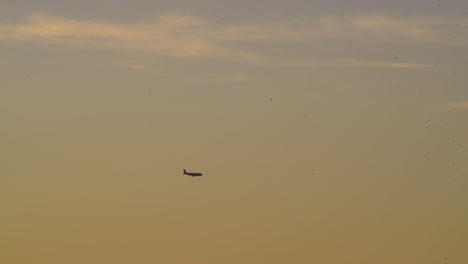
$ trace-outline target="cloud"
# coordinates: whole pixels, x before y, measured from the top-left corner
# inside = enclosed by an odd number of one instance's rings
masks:
[[[405,69],[428,69],[433,67],[432,65],[426,64],[417,63],[405,62],[383,62],[375,61],[355,60],[349,60],[348,63],[350,65],[354,65],[358,67],[382,68],[386,68]]]
[[[54,17],[46,15],[32,15],[24,23],[5,25],[0,25],[0,40],[20,42],[39,42],[72,47],[92,47],[123,51],[154,53],[174,57],[190,58],[199,57],[216,57],[246,60],[254,60],[257,56],[250,52],[226,48],[216,43],[213,39],[207,38],[207,26],[208,22],[198,18],[185,15],[174,15],[168,14],[160,17],[156,20],[132,24],[116,24],[88,21],[83,21]]]
[[[244,82],[252,80],[254,78],[250,75],[242,74],[234,74],[236,75],[232,75],[232,77],[231,77],[234,82]]]
[[[436,31],[434,30],[433,25],[438,23],[442,23],[442,21],[436,21],[433,19],[428,19],[423,17],[419,17],[397,18],[384,15],[380,14],[368,14],[366,15],[360,15],[355,17],[349,18],[350,24],[354,27],[360,29],[368,30],[377,33],[388,34],[389,32],[407,36],[418,37],[425,35],[435,35]]]
[[[226,25],[185,14],[167,13],[150,20],[133,23],[109,23],[94,21],[86,21],[52,16],[45,14],[35,14],[27,17],[23,22],[11,23],[0,23],[0,41],[39,43],[51,44],[74,48],[97,48],[137,54],[152,54],[186,59],[201,58],[210,58],[244,62],[259,66],[270,66],[273,61],[285,66],[284,59],[264,51],[253,50],[250,45],[242,45],[245,43],[266,45],[280,41],[307,43],[326,43],[330,40],[347,40],[364,36],[366,41],[372,42],[377,34],[388,38],[383,39],[399,39],[390,37],[403,36],[412,38],[416,41],[421,41],[421,36],[437,39],[438,30],[434,28],[433,24],[447,25],[451,23],[463,23],[457,20],[435,19],[419,17],[398,18],[382,14],[367,14],[354,16],[328,17],[268,21],[268,23]],[[318,62],[327,67],[338,65],[352,67],[369,67],[403,69],[409,68],[418,69],[428,69],[431,65],[409,62],[389,62],[367,61],[356,59],[345,60],[336,58]],[[319,66],[314,62],[303,63],[296,61],[290,65],[297,66]]]
[[[130,69],[133,70],[147,70],[148,68],[148,66],[144,64],[140,63],[115,63],[111,65],[110,68]]]
[[[430,69],[434,67],[429,64],[416,63],[408,62],[398,62],[376,61],[368,60],[352,59],[348,59],[344,58],[342,59],[335,59],[313,60],[285,60],[279,61],[270,59],[269,63],[270,67],[275,67],[272,65],[279,65],[279,67],[284,66],[294,68],[335,68],[339,67],[344,68],[375,68],[398,69]]]
[[[468,109],[468,101],[462,101],[458,102],[454,102],[443,104],[438,105],[434,107],[435,109],[440,110],[459,110]]]

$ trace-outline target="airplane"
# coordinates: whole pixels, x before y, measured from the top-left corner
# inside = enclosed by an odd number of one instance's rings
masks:
[[[201,176],[204,174],[200,173],[188,172],[184,169],[183,170],[183,174],[188,175],[194,177]]]

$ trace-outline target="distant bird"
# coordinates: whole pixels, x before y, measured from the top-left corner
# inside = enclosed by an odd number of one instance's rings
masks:
[[[183,173],[184,175],[188,175],[192,177],[202,176],[204,174],[200,173],[192,172],[188,172],[184,169],[183,168]]]

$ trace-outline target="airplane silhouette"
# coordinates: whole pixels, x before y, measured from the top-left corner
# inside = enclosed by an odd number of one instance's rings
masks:
[[[204,174],[200,173],[188,172],[184,169],[183,170],[183,174],[188,175],[194,177],[201,176]]]

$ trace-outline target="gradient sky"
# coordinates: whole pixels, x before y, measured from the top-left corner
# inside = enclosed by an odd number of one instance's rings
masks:
[[[45,0],[1,0],[0,11],[0,264],[147,264],[151,263],[192,264],[246,263],[405,264],[468,263],[468,0],[440,1],[424,0],[372,1],[368,0],[330,1],[250,1],[202,0],[198,1],[102,0],[63,1]],[[181,175],[183,169],[204,172],[204,177],[192,178]]]

